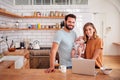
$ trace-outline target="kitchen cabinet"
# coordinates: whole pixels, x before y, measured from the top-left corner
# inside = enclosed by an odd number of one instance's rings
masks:
[[[50,56],[50,51],[51,47],[42,47],[38,50],[39,49],[35,50],[36,49],[29,50],[30,54],[30,68],[33,69],[42,69],[49,68],[50,64],[49,66],[50,62],[49,64]],[[59,66],[59,56],[57,51],[56,58],[57,63],[55,63],[55,68],[58,68]]]
[[[50,50],[51,49],[48,49],[44,50],[30,50],[30,68],[33,69],[44,69],[42,68],[46,69],[44,68],[49,68],[49,64],[51,64],[49,62],[50,58],[49,60],[50,56],[49,58]]]

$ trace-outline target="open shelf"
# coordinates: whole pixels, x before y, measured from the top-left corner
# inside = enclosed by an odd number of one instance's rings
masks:
[[[64,19],[64,16],[21,16],[10,12],[5,10],[6,9],[1,9],[0,7],[0,15],[6,16],[9,17],[16,18],[29,19],[33,18],[42,19],[42,18],[45,19]],[[0,30],[0,31],[4,31],[15,30],[59,30],[61,28],[49,28],[39,29],[35,29],[21,28],[10,28],[8,27],[6,28],[0,26],[1,27]]]
[[[0,15],[2,15],[15,18],[23,18],[21,16],[14,14],[5,10],[0,9]]]
[[[39,29],[34,29],[22,28],[0,28],[0,31],[6,31],[19,30],[59,30],[61,28],[47,28],[41,29],[43,28]]]
[[[15,18],[45,18],[49,19],[47,18],[52,19],[61,19],[65,17],[63,16],[21,16],[7,11],[2,9],[0,9],[0,15],[2,15]]]
[[[63,16],[24,16],[21,18],[46,18],[49,19],[47,18],[52,19],[63,19],[65,17]]]

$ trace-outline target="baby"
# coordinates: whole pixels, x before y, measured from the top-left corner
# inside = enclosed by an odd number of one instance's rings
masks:
[[[85,49],[85,45],[86,46],[83,39],[81,38],[79,38],[75,40],[74,45],[72,51],[72,56],[71,54],[72,58],[80,58],[81,56],[81,54],[83,54]]]

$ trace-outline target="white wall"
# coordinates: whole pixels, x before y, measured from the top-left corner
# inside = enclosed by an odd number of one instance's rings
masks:
[[[110,0],[89,0],[89,5],[91,13],[92,12],[97,12],[99,14],[103,14],[104,18],[103,19],[104,26],[103,24],[103,32],[104,46],[105,46],[104,49],[105,49],[104,52],[105,55],[120,55],[120,47],[112,44],[114,42],[120,42],[120,35],[119,37],[120,31],[120,15],[119,11],[120,12],[118,8],[120,8],[120,4],[119,2],[116,4],[119,4],[119,7],[115,7],[112,2],[113,1],[115,0],[108,1]],[[111,27],[111,31],[108,31],[107,33],[106,29],[107,27]],[[96,25],[97,27],[97,24]]]

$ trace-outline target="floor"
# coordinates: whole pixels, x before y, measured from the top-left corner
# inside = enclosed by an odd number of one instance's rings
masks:
[[[113,69],[120,69],[120,56],[103,56],[103,65],[107,67],[109,67]]]

